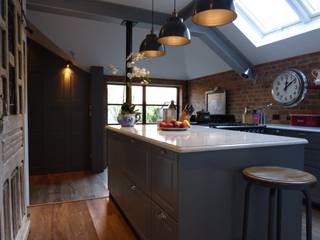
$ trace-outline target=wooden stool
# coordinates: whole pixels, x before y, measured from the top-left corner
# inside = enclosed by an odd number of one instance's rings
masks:
[[[268,240],[273,240],[275,231],[273,221],[275,208],[277,208],[276,239],[281,240],[281,223],[282,195],[281,190],[295,190],[300,191],[304,194],[306,203],[306,228],[307,240],[312,240],[312,213],[311,198],[309,190],[311,186],[316,184],[317,180],[314,176],[306,172],[293,169],[278,167],[251,167],[243,170],[242,173],[248,182],[245,195],[245,205],[243,227],[243,233],[242,240],[248,240],[248,227],[250,192],[252,184],[264,186],[270,188],[269,203]],[[277,195],[277,203],[274,201]]]

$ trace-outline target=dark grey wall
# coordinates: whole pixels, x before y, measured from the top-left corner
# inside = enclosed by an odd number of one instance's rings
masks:
[[[90,130],[89,107],[90,96],[89,91],[89,74],[73,66],[70,78],[66,76],[64,72],[67,62],[51,52],[37,43],[29,39],[28,44],[28,87],[29,117],[30,175],[82,170],[90,170]]]

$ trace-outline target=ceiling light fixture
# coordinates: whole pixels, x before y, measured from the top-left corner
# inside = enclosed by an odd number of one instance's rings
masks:
[[[195,5],[194,15],[192,17],[192,22],[198,25],[210,27],[224,25],[233,22],[237,17],[237,15],[235,11],[234,12],[234,7],[233,0],[196,0]]]
[[[165,45],[174,46],[180,46],[188,44],[191,42],[191,35],[189,30],[187,26],[183,23],[183,19],[179,17],[178,16],[176,9],[176,0],[174,0],[174,10],[172,14],[172,15],[162,27],[160,31],[159,38],[158,42]]]
[[[151,58],[160,57],[165,55],[165,49],[164,45],[163,45],[158,42],[158,38],[156,34],[154,32],[154,0],[152,0],[152,26],[151,33],[147,35],[145,39],[143,41],[140,46],[140,53],[143,54],[144,57]]]

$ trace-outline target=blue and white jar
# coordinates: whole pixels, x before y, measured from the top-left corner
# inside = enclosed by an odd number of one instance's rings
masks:
[[[117,119],[119,123],[122,127],[132,127],[140,120],[139,115],[133,114],[119,114]]]

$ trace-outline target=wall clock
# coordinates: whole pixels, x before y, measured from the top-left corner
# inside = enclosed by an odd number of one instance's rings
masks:
[[[308,90],[308,80],[304,73],[297,69],[290,69],[280,74],[274,81],[272,88],[272,95],[275,100],[280,104],[286,107],[292,107],[296,106],[303,101],[307,94]]]

